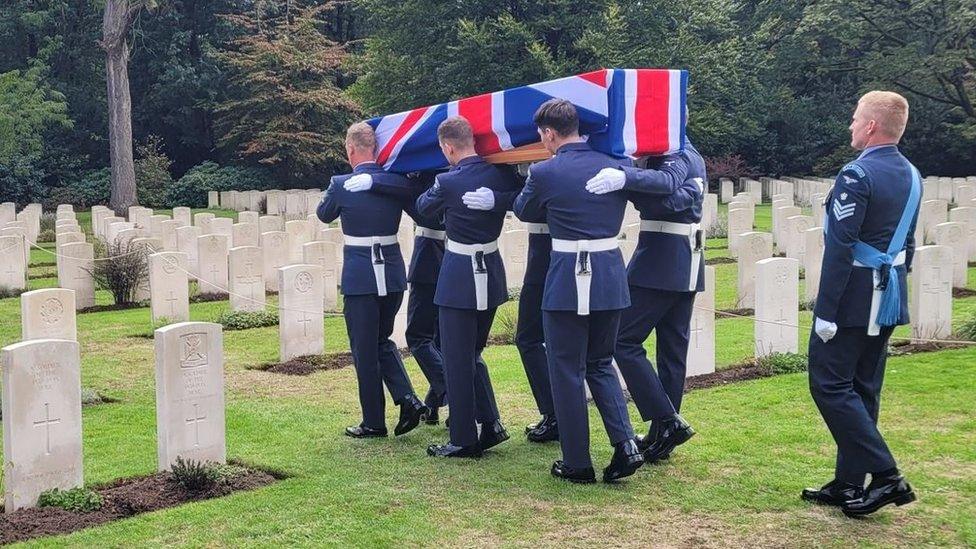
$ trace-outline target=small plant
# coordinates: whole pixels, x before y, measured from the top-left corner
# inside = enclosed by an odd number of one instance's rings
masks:
[[[90,273],[100,287],[108,290],[112,295],[116,305],[125,305],[135,303],[138,290],[146,285],[148,276],[148,264],[147,251],[143,248],[131,246],[127,243],[112,243],[106,246],[103,257],[96,261]]]
[[[204,462],[193,460],[185,460],[181,457],[177,457],[176,461],[171,469],[171,473],[174,480],[186,489],[192,491],[201,491],[211,487],[216,483],[219,477],[216,468],[212,462]]]
[[[773,375],[785,374],[803,372],[807,370],[808,357],[806,355],[794,353],[773,353],[768,355],[758,358],[756,362],[758,366]]]
[[[86,488],[79,487],[67,490],[53,489],[41,493],[38,502],[38,507],[55,507],[74,512],[92,512],[101,508],[104,502],[102,496],[95,492]]]
[[[57,217],[56,219],[56,214],[49,212],[42,214],[40,218],[40,231],[50,231],[53,233],[56,227]]]
[[[20,289],[16,289],[6,286],[0,285],[0,299],[4,299],[8,298],[19,297],[25,290]]]
[[[958,337],[967,340],[976,341],[976,312],[967,319],[962,322],[957,332]]]
[[[719,214],[712,225],[708,230],[707,238],[728,238],[728,219],[727,214]]]
[[[43,243],[56,242],[56,234],[54,230],[50,229],[45,229],[40,232],[38,236],[37,241]]]
[[[495,318],[496,333],[492,337],[493,342],[504,345],[510,345],[514,344],[517,325],[517,311],[513,308],[509,308],[499,309]]]
[[[221,313],[215,318],[214,322],[221,324],[226,330],[243,330],[262,327],[275,326],[279,324],[279,316],[276,310],[265,310],[267,311],[245,312],[226,311]]]
[[[211,468],[216,482],[225,483],[236,477],[243,475],[248,471],[245,468],[237,465],[227,464],[212,464]]]

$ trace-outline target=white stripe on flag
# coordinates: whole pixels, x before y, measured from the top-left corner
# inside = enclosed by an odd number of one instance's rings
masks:
[[[608,114],[607,88],[576,76],[573,76],[530,85],[528,87],[555,98],[568,100],[575,105],[604,116]]]
[[[683,117],[681,102],[681,72],[676,70],[669,70],[669,100],[667,105],[669,120],[668,119],[669,137],[669,153],[677,152],[682,146],[680,127],[682,115]]]
[[[409,113],[408,111],[382,117],[375,130],[377,141],[377,151],[383,150],[386,145],[395,133],[397,128],[401,125],[403,121]]]
[[[625,103],[624,124],[622,130],[622,138],[624,145],[624,154],[631,155],[637,150],[636,119],[637,85],[638,71],[631,69],[627,69],[623,71],[625,80]]]
[[[449,118],[453,117],[458,116],[458,109],[459,101],[452,101],[447,103],[447,117]]]
[[[508,150],[513,148],[510,136],[505,125],[505,111],[504,92],[495,92],[491,94],[491,117],[492,129],[498,139],[501,150]]]
[[[428,107],[422,115],[416,122],[396,144],[383,168],[389,168],[396,160],[400,152],[404,146],[431,115],[434,111],[436,107]]]

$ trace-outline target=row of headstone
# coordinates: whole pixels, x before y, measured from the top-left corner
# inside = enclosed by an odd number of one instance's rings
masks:
[[[4,459],[4,500],[6,512],[36,506],[41,493],[54,489],[66,490],[83,486],[83,461],[80,356],[79,342],[67,338],[50,337],[26,340],[0,349],[0,368],[2,372],[2,400]],[[222,333],[220,324],[188,322],[163,327],[155,332],[157,450],[157,467],[161,471],[170,469],[177,459],[226,463],[226,447]],[[63,309],[73,317],[73,311],[67,306]]]

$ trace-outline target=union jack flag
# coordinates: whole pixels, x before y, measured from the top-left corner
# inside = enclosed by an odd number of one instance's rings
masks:
[[[476,96],[371,119],[367,121],[375,130],[378,143],[378,163],[388,170],[401,173],[442,168],[448,165],[438,145],[436,129],[449,116],[461,115],[472,124],[478,154],[485,156],[539,142],[539,138],[533,120],[533,115],[541,104],[552,98],[566,99],[576,105],[580,119],[580,132],[589,136],[588,141],[595,149],[617,156],[638,156],[666,154],[681,150],[685,139],[687,71],[656,69],[604,69],[578,75]]]

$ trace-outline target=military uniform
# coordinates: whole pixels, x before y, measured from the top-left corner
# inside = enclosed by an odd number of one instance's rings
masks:
[[[553,158],[533,165],[523,191],[515,201],[514,210],[519,219],[533,221],[546,218],[552,240],[552,252],[542,298],[543,322],[550,378],[560,437],[563,460],[554,464],[553,472],[562,465],[572,470],[593,470],[589,449],[589,431],[584,379],[599,409],[612,444],[616,445],[634,439],[621,387],[611,362],[621,311],[630,305],[625,268],[617,237],[624,215],[626,195],[620,192],[594,196],[585,189],[585,182],[603,168],[621,166],[621,162],[591,149],[586,143],[567,143],[560,147]]]
[[[684,153],[648,159],[648,169],[624,168],[627,179],[624,189],[640,213],[641,229],[637,248],[628,267],[628,281],[632,304],[623,314],[614,357],[643,420],[663,420],[679,412],[684,388],[690,324],[696,293],[704,290],[703,236],[700,225],[702,214],[702,185],[706,178],[704,160],[691,144],[686,141]],[[656,331],[657,372],[647,358],[644,343],[652,331]]]
[[[443,354],[450,412],[450,443],[458,447],[472,449],[472,454],[478,454],[483,446],[490,446],[485,437],[494,429],[500,428],[497,407],[486,366],[479,356],[486,344],[496,308],[508,299],[504,267],[497,243],[504,221],[504,211],[483,211],[466,208],[461,199],[463,194],[485,186],[495,192],[510,194],[509,204],[518,190],[514,177],[503,168],[489,164],[475,155],[463,159],[448,172],[438,175],[435,184],[417,199],[417,212],[428,218],[444,218],[447,239],[433,302],[438,306],[441,349]],[[483,429],[480,440],[476,423],[477,416],[482,416]],[[486,407],[484,413],[476,413],[476,405]]]
[[[395,343],[391,339],[395,316],[399,309],[407,286],[405,267],[397,240],[397,233],[401,217],[402,199],[381,193],[347,191],[342,184],[355,174],[370,174],[374,180],[391,186],[409,186],[403,177],[383,171],[375,162],[357,164],[352,174],[334,177],[317,211],[320,221],[328,223],[340,217],[345,244],[343,250],[344,264],[341,279],[341,289],[344,296],[344,314],[356,371],[363,416],[362,427],[385,432],[385,402],[383,387],[384,381],[395,403],[400,404],[415,394]]]
[[[814,312],[817,318],[837,325],[836,335],[825,344],[814,330],[809,340],[809,377],[811,393],[838,447],[835,475],[837,481],[856,486],[863,485],[866,474],[894,470],[895,461],[877,427],[880,393],[885,369],[887,344],[895,325],[908,324],[907,279],[915,244],[913,238],[921,193],[920,178],[917,171],[894,145],[869,148],[856,160],[842,169],[826,202],[825,245],[820,287]]]

